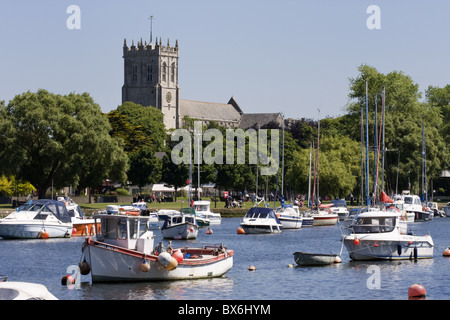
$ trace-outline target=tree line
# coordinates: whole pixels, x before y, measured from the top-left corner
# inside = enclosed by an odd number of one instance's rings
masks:
[[[200,164],[200,183],[214,182],[219,190],[266,193],[284,191],[285,196],[309,192],[311,173],[317,160],[321,196],[346,197],[352,192],[357,197],[361,192],[362,144],[368,135],[371,186],[378,175],[377,186],[382,186],[388,193],[409,188],[420,193],[423,171],[422,124],[425,130],[427,179],[430,183],[449,167],[450,107],[450,84],[443,87],[428,86],[423,97],[418,87],[409,76],[395,70],[385,75],[369,65],[360,65],[358,77],[349,79],[349,102],[343,116],[313,120],[304,118],[289,122],[283,133],[283,161],[284,165],[275,176],[257,176],[257,166],[253,164]],[[162,182],[177,189],[185,186],[189,178],[189,164],[174,165],[169,156],[174,145],[163,123],[163,116],[160,110],[127,102],[106,114],[88,93],[60,95],[41,89],[35,93],[27,92],[18,95],[7,104],[0,100],[0,194],[11,192],[11,181],[36,189],[42,199],[50,187],[61,188],[69,185],[78,190],[101,185],[106,178],[127,185],[135,185],[141,188],[149,184]],[[381,123],[383,123],[385,153],[381,161],[375,150],[379,142]],[[361,122],[365,121],[366,83],[368,88],[368,133]],[[225,138],[225,128],[211,121],[203,130],[214,128],[222,131]],[[282,129],[272,123],[261,129]],[[187,129],[195,119],[184,119],[184,123]],[[195,188],[198,166],[193,166]],[[318,141],[320,147],[319,157],[316,161]],[[202,142],[204,148],[208,143]]]

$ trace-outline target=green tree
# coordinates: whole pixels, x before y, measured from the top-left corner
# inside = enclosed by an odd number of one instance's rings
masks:
[[[189,169],[188,165],[182,163],[182,164],[177,165],[172,162],[170,155],[166,154],[163,158],[162,163],[162,180],[165,184],[174,188],[175,190],[175,202],[176,200],[176,194],[178,189],[186,186],[187,182],[189,178]]]
[[[127,159],[119,147],[118,142],[109,135],[110,125],[100,108],[87,93],[82,94],[56,95],[42,89],[35,93],[27,92],[16,96],[5,108],[4,103],[0,108],[0,165],[5,174],[15,175],[19,179],[27,180],[38,190],[40,199],[44,197],[48,188],[53,185],[58,188],[70,185],[77,186],[91,186],[101,183],[104,179],[109,178],[124,181],[126,177],[125,173],[128,165]]]

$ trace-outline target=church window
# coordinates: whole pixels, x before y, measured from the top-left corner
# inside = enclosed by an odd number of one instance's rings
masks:
[[[133,65],[132,68],[132,80],[133,82],[137,82],[137,75],[138,69],[136,65]]]
[[[147,81],[150,81],[148,82],[152,81],[152,66],[147,66]]]
[[[167,65],[164,61],[162,68],[162,81],[164,82],[168,81],[166,80],[167,74]]]
[[[172,63],[171,68],[171,82],[175,82],[175,63]]]

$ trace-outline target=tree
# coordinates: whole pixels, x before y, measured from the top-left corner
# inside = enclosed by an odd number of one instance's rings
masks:
[[[124,180],[128,163],[116,140],[111,138],[109,134],[110,126],[107,119],[98,106],[87,93],[80,95],[72,93],[68,95],[56,95],[42,89],[35,93],[27,92],[17,96],[9,102],[8,106],[0,105],[0,166],[5,174],[15,175],[19,179],[27,180],[38,189],[40,199],[44,197],[48,188],[53,185],[58,188],[70,185],[77,186],[86,186],[96,184],[107,178],[113,178]]]
[[[128,178],[131,183],[141,188],[148,184],[159,182],[162,174],[162,161],[156,157],[156,152],[164,152],[166,149],[165,144],[166,134],[161,111],[153,107],[146,107],[130,102],[126,102],[107,115],[112,127],[111,135],[122,140],[124,149],[129,158],[130,164],[128,172]]]
[[[166,154],[163,158],[162,163],[162,180],[169,186],[174,187],[175,191],[175,202],[176,200],[176,194],[178,189],[183,187],[187,184],[189,177],[189,167],[185,164],[181,164],[177,165],[172,162],[170,155]]]

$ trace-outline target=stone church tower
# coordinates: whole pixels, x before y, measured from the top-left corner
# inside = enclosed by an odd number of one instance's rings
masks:
[[[122,103],[129,101],[146,106],[152,106],[161,110],[164,116],[164,123],[167,129],[178,128],[181,121],[180,116],[180,102],[178,80],[178,65],[179,53],[177,40],[174,47],[171,47],[168,40],[166,45],[161,45],[161,39],[155,43],[145,44],[141,41],[135,46],[133,41],[131,47],[127,46],[126,39],[124,42],[123,52],[124,64],[124,84],[122,88]]]

